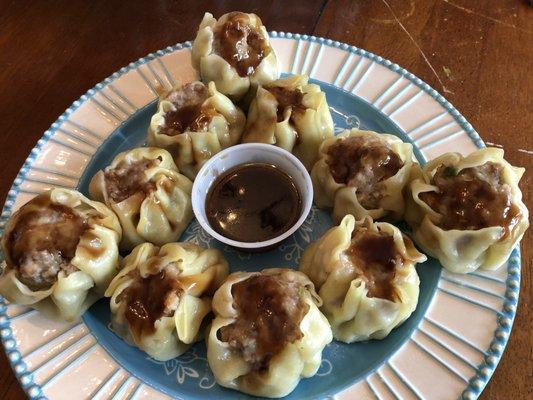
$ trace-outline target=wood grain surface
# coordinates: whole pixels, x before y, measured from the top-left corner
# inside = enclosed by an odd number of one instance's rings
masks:
[[[446,97],[473,125],[488,145],[503,147],[510,163],[528,168],[521,184],[527,206],[533,211],[530,187],[533,176],[533,9],[526,0],[439,0],[225,1],[184,0],[172,1],[100,1],[62,0],[48,1],[0,0],[0,172],[0,199],[4,199],[19,168],[41,135],[70,104],[90,88],[123,66],[151,52],[179,42],[193,39],[203,13],[208,10],[217,16],[229,11],[238,10],[258,13],[269,30],[307,33],[353,44],[392,60],[424,80]],[[532,230],[528,230],[522,244],[523,257],[521,291],[518,312],[509,343],[498,368],[483,393],[480,399],[524,399],[533,397],[532,324]],[[22,399],[24,395],[9,366],[4,354],[0,352],[0,399]]]

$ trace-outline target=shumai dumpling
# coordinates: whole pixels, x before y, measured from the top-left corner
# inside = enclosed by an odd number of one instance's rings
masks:
[[[120,249],[128,251],[139,244],[147,241],[159,245],[171,242],[177,241],[191,220],[193,215],[191,201],[192,182],[179,172],[170,155],[165,149],[143,147],[123,152],[117,155],[110,165],[95,175],[90,183],[89,189],[91,196],[97,200],[105,202],[118,216],[123,232]]]
[[[337,223],[347,214],[353,214],[357,220],[368,215],[374,219],[387,218],[391,220],[398,220],[403,216],[404,206],[403,189],[408,184],[413,163],[413,152],[411,144],[402,142],[399,138],[389,134],[380,134],[370,131],[354,129],[345,131],[336,137],[325,140],[320,147],[319,161],[314,165],[311,174],[314,191],[314,200],[319,208],[333,208],[333,217]]]
[[[321,303],[310,280],[302,273],[288,269],[273,268],[257,272],[239,272],[231,274],[214,295],[213,300],[213,310],[215,314],[207,339],[207,358],[216,380],[220,385],[256,396],[271,397],[282,397],[290,393],[296,386],[302,377],[312,377],[317,371],[321,362],[323,349],[332,339],[331,329],[327,320],[318,309]]]
[[[414,264],[426,261],[426,256],[417,251],[410,239],[397,228],[389,223],[379,222],[373,223],[370,217],[357,222],[353,216],[348,214],[343,219],[339,225],[332,228],[306,249],[300,262],[300,270],[308,276],[315,285],[323,302],[322,311],[330,322],[335,339],[348,343],[374,339],[383,339],[396,327],[405,321],[416,308],[419,295],[419,278]]]
[[[242,142],[257,142],[274,144],[295,154],[309,171],[318,158],[318,150],[323,140],[333,136],[334,130],[333,122],[325,96],[318,85],[308,83],[308,77],[304,75],[296,75],[280,79],[258,88],[256,96],[250,105],[246,127]]]
[[[273,49],[270,44],[268,34],[259,17],[255,14],[238,12],[233,12],[223,15],[217,20],[209,13],[205,13],[192,47],[192,59],[193,65],[199,72],[203,82],[214,82],[219,91],[237,102],[247,94],[249,90],[279,78],[279,72],[277,59]]]
[[[159,248],[148,242],[136,247],[123,261],[123,268],[111,283],[105,295],[110,298],[112,330],[129,343],[136,346],[155,359],[165,361],[178,356],[185,352],[190,345],[203,337],[203,322],[206,316],[211,310],[211,299],[213,294],[228,274],[228,263],[217,249],[204,249],[192,243],[170,243]]]
[[[118,272],[119,262],[118,244],[121,237],[121,228],[117,217],[104,204],[90,200],[77,191],[64,189],[53,189],[32,199],[13,214],[6,226],[2,242],[2,248],[6,263],[5,269],[0,279],[0,294],[12,302],[33,307],[51,318],[71,321],[76,320],[95,302],[102,297],[109,283]]]
[[[200,82],[191,82],[175,88],[160,99],[157,112],[152,117],[148,133],[148,145],[163,148],[169,151],[172,155],[176,164],[181,172],[191,179],[194,179],[199,170],[207,160],[220,151],[239,142],[245,126],[245,115],[230,99],[218,92],[213,81],[207,86]]]
[[[493,148],[483,148],[465,157],[457,153],[447,153],[429,162],[424,166],[420,177],[411,181],[405,220],[413,227],[414,239],[426,253],[438,259],[445,268],[455,273],[466,273],[474,271],[478,268],[492,270],[496,269],[506,261],[514,247],[521,238],[528,227],[528,211],[522,200],[522,194],[518,185],[525,168],[512,167],[504,158],[504,150]]]

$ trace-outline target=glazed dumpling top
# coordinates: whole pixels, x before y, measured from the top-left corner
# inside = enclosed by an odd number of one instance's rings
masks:
[[[165,121],[165,125],[160,128],[160,133],[170,136],[178,135],[188,131],[195,132],[207,131],[211,120],[214,116],[218,114],[214,107],[205,101],[211,96],[208,89],[202,82],[192,82],[185,84],[178,89],[173,90],[163,98],[174,105],[175,109],[166,112],[164,116]]]
[[[360,277],[365,283],[369,297],[376,297],[394,301],[396,296],[393,283],[396,268],[402,265],[404,260],[395,243],[393,236],[382,231],[374,231],[362,227],[353,231],[351,242],[345,254],[350,261],[347,265],[354,269],[355,275]],[[404,241],[410,240],[403,234]]]
[[[518,222],[520,218],[520,209],[512,203],[512,195],[510,186],[502,181],[502,165],[489,161],[484,164],[458,170],[452,166],[442,165],[437,168],[432,179],[432,184],[437,187],[438,191],[424,192],[419,195],[420,199],[426,203],[433,210],[442,216],[437,225],[445,230],[457,229],[462,230],[476,230],[494,226],[501,226],[505,228],[504,235],[508,234]]]
[[[372,138],[357,136],[350,136],[340,140],[338,140],[328,148],[326,162],[332,176],[336,183],[357,188],[357,198],[361,205],[367,209],[374,209],[379,207],[379,201],[382,195],[382,181],[394,176],[404,165],[400,157],[384,141]]]
[[[301,282],[292,279],[290,274],[274,274],[270,275],[258,274],[234,284],[232,288],[233,305],[239,315],[235,322],[220,329],[221,341],[226,342],[234,349],[241,353],[244,360],[252,365],[252,369],[258,371],[267,370],[271,359],[283,350],[286,344],[295,342],[303,337],[299,325],[310,308],[300,294],[303,286]]]
[[[40,290],[47,289],[54,284],[60,271],[64,271],[66,275],[78,269],[69,262],[74,258],[76,249],[81,237],[89,227],[87,218],[68,206],[52,203],[49,197],[39,196],[24,206],[21,215],[5,240],[5,244],[8,256],[6,257],[8,264],[18,266],[18,276],[21,282],[34,290]]]
[[[261,28],[263,24],[258,16],[241,12],[231,12],[221,17],[213,30],[214,36],[214,52],[220,56],[235,68],[239,76],[244,77],[251,76],[263,59],[271,52],[271,48]]]

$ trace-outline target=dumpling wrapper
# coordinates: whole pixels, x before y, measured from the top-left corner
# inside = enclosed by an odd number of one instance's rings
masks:
[[[179,172],[170,155],[166,150],[157,148],[144,147],[134,149],[118,154],[109,166],[95,174],[89,185],[89,190],[91,197],[104,202],[118,216],[123,232],[123,236],[120,246],[121,250],[130,250],[137,245],[147,241],[161,246],[166,243],[177,241],[193,217],[191,200],[192,182]],[[115,178],[119,181],[111,187],[114,174],[123,177]],[[139,188],[135,187],[135,180],[139,181]],[[133,185],[130,190],[129,184]]]
[[[302,256],[299,269],[308,276],[318,289],[318,293],[323,302],[321,310],[330,322],[335,339],[348,343],[357,342],[372,339],[383,339],[396,327],[402,323],[410,316],[417,306],[419,293],[419,278],[415,268],[416,263],[425,262],[426,256],[418,252],[410,240],[406,240],[399,229],[390,224],[382,222],[373,223],[370,217],[357,222],[353,216],[348,214],[343,219],[339,225],[332,228],[316,241],[307,247]],[[362,267],[354,265],[354,261],[348,255],[354,230],[363,228],[371,232],[380,232],[392,238],[396,250],[403,259],[402,265],[396,265],[390,284],[395,294],[392,299],[369,296],[366,277],[360,273]]]
[[[253,92],[257,86],[270,82],[278,78],[280,73],[276,56],[270,44],[268,33],[257,15],[249,13],[230,13],[222,15],[217,21],[211,13],[205,13],[192,46],[192,64],[199,72],[203,82],[214,82],[219,91],[228,96],[234,101],[238,101],[244,98],[249,91]],[[227,22],[233,20],[238,21],[240,25],[249,26],[255,42],[260,41],[264,49],[262,50],[263,56],[258,64],[254,65],[251,72],[241,73],[219,52],[217,41],[217,34]],[[248,48],[248,40],[246,40],[247,46],[240,46],[243,50],[249,51],[253,57],[257,50]],[[246,57],[242,55],[238,58],[244,60],[252,57]],[[232,47],[229,41],[226,46]]]
[[[109,283],[118,272],[119,262],[118,244],[122,233],[120,224],[114,213],[101,203],[90,200],[75,190],[61,189],[56,188],[42,194],[31,200],[15,212],[7,224],[2,241],[2,247],[6,260],[6,267],[0,279],[0,294],[11,302],[32,307],[50,318],[71,321],[75,321],[95,302],[102,297]],[[44,209],[40,203],[49,203],[62,206],[72,210],[86,221],[86,226],[75,248],[75,255],[68,263],[74,267],[74,271],[68,273],[62,269],[57,274],[52,285],[48,287],[31,288],[19,279],[18,268],[11,255],[10,234],[20,221],[31,213]]]
[[[175,111],[180,108],[180,104],[172,103],[174,97],[179,98],[183,88],[178,87],[163,96],[159,101],[157,112],[151,118],[147,139],[148,145],[163,148],[170,152],[177,166],[182,173],[192,180],[206,161],[218,152],[239,142],[245,126],[246,119],[244,113],[227,97],[218,91],[214,82],[210,82],[207,86],[207,97],[201,104],[201,108],[209,114],[209,122],[199,129],[187,129],[181,133],[173,135],[165,135],[166,117],[167,113]],[[183,85],[195,86],[200,85],[205,88],[201,82],[194,82]]]
[[[305,275],[293,270],[273,268],[264,270],[260,273],[254,272],[239,272],[231,274],[215,294],[213,298],[213,309],[215,316],[206,339],[207,343],[207,358],[216,380],[220,385],[256,396],[271,397],[282,397],[290,393],[296,386],[301,378],[312,377],[317,371],[321,362],[323,349],[332,339],[331,329],[326,319],[319,310],[320,300],[314,291],[313,285]],[[303,337],[291,343],[285,343],[280,351],[271,358],[265,370],[257,371],[253,369],[252,361],[246,361],[242,353],[238,351],[228,343],[221,340],[221,330],[242,318],[235,306],[232,290],[234,286],[256,276],[279,276],[301,285],[299,297],[308,308],[298,327]]]
[[[330,113],[325,94],[317,84],[308,84],[308,77],[304,75],[296,75],[279,79],[258,88],[256,96],[250,105],[246,127],[242,142],[257,142],[273,144],[291,152],[301,160],[309,171],[318,158],[318,150],[321,144],[325,139],[333,136],[334,130],[333,121]]]
[[[447,153],[427,163],[410,184],[407,196],[407,206],[405,218],[413,229],[413,236],[416,243],[428,254],[438,259],[445,268],[455,273],[468,273],[479,269],[494,270],[500,267],[509,257],[510,253],[523,236],[529,225],[528,217],[529,213],[522,199],[522,194],[518,185],[525,169],[514,167],[505,160],[503,150],[494,148],[482,148],[465,157],[457,153]],[[512,205],[517,208],[519,214],[517,222],[508,235],[504,234],[505,229],[500,226],[491,226],[476,230],[444,229],[438,226],[442,216],[434,210],[419,197],[423,193],[437,191],[437,187],[432,184],[432,178],[439,166],[444,165],[453,167],[458,171],[467,168],[481,166],[488,162],[495,163],[502,168],[501,178],[503,184],[509,186]]]
[[[213,294],[228,274],[228,263],[217,249],[205,249],[192,243],[169,243],[159,248],[148,242],[137,246],[124,260],[122,270],[110,284],[105,294],[110,300],[112,329],[127,342],[139,348],[155,359],[163,361],[169,360],[182,354],[195,342],[203,338],[204,319],[211,311],[211,299]],[[134,301],[140,301],[152,321],[154,325],[148,326],[135,322],[128,318],[128,310]],[[133,287],[133,294],[141,278],[159,280],[147,289],[155,291],[148,300],[137,298],[127,291]],[[154,303],[162,301],[168,312],[154,315]]]
[[[335,137],[326,139],[320,146],[319,159],[313,167],[311,173],[314,191],[314,202],[321,208],[333,208],[333,218],[336,223],[340,222],[346,214],[351,214],[358,220],[368,216],[375,220],[385,218],[392,220],[398,220],[402,218],[405,207],[403,193],[404,187],[408,184],[412,167],[416,165],[413,161],[413,150],[411,144],[403,142],[395,136],[388,134],[380,134],[375,132],[356,129],[351,129],[343,132]],[[391,176],[379,182],[375,191],[379,191],[382,196],[377,205],[371,208],[365,208],[358,198],[357,188],[335,181],[327,162],[329,149],[339,141],[350,138],[360,138],[364,140],[376,140],[384,144],[397,155],[403,164],[399,170]]]

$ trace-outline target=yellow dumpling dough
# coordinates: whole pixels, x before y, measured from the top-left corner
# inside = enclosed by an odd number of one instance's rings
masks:
[[[213,298],[213,309],[215,317],[207,337],[207,358],[216,380],[220,385],[256,396],[271,397],[282,397],[293,391],[300,379],[313,376],[317,371],[321,362],[323,349],[332,339],[331,329],[326,319],[318,309],[321,303],[314,290],[313,285],[305,275],[297,271],[273,268],[257,272],[239,272],[231,274],[215,294]]]
[[[352,214],[357,220],[369,216],[374,219],[387,218],[395,221],[403,217],[404,209],[403,189],[408,184],[413,163],[413,151],[411,143],[405,143],[393,135],[355,129],[351,129],[343,132],[335,137],[326,139],[320,146],[319,157],[311,172],[314,191],[314,202],[321,208],[333,208],[333,216],[336,224],[347,214]]]
[[[178,356],[187,350],[190,345],[202,338],[202,323],[205,317],[211,310],[211,297],[228,274],[228,263],[217,249],[205,249],[191,243],[170,243],[159,248],[149,243],[145,243],[136,247],[123,261],[123,268],[109,286],[105,294],[110,300],[112,329],[129,343],[135,345],[157,360],[165,361]]]
[[[338,226],[333,227],[305,250],[300,262],[300,270],[308,276],[318,289],[318,293],[323,302],[321,310],[330,322],[335,339],[348,343],[372,339],[383,339],[396,327],[406,320],[416,308],[419,294],[419,278],[415,268],[416,263],[425,262],[426,256],[417,251],[410,239],[401,233],[399,229],[390,224],[381,222],[373,223],[369,216],[357,223],[352,215],[346,215]]]
[[[131,150],[118,154],[109,166],[95,175],[90,183],[89,190],[92,197],[107,204],[119,218],[123,233],[120,249],[128,251],[139,244],[147,241],[159,245],[171,242],[177,241],[191,220],[193,215],[191,201],[192,182],[185,175],[180,174],[169,153],[164,149],[145,147]]]
[[[268,32],[257,15],[249,13],[233,12],[222,15],[217,21],[211,13],[205,13],[192,47],[192,59],[193,65],[199,72],[204,83],[214,82],[219,91],[235,101],[242,99],[249,91],[253,92],[258,85],[265,84],[279,78],[279,71],[277,59],[269,41]]]
[[[518,185],[525,168],[512,167],[504,158],[504,150],[493,148],[483,148],[465,157],[457,153],[447,153],[427,163],[410,185],[405,219],[412,226],[415,240],[425,252],[438,259],[445,268],[455,273],[466,273],[474,271],[478,268],[492,270],[496,269],[504,263],[529,226],[527,209],[522,200],[522,194]]]
[[[214,82],[210,82],[208,87],[201,82],[191,82],[175,88],[160,98],[156,114],[152,117],[148,132],[147,145],[163,148],[170,152],[179,170],[189,178],[194,179],[199,170],[207,160],[220,151],[239,142],[245,126],[245,115],[229,98],[218,92]]]
[[[118,243],[121,237],[121,228],[117,217],[104,204],[90,200],[75,190],[53,189],[32,199],[13,214],[6,227],[2,242],[2,248],[6,262],[6,268],[0,279],[0,294],[12,302],[33,307],[52,318],[70,321],[76,320],[95,302],[102,297],[109,283],[118,272],[119,262]]]
[[[242,142],[257,142],[273,144],[291,152],[300,159],[309,171],[318,158],[318,150],[323,140],[333,136],[334,126],[325,95],[317,84],[308,84],[308,77],[304,75],[296,75],[280,79],[258,88],[256,96],[250,105],[246,127]]]

